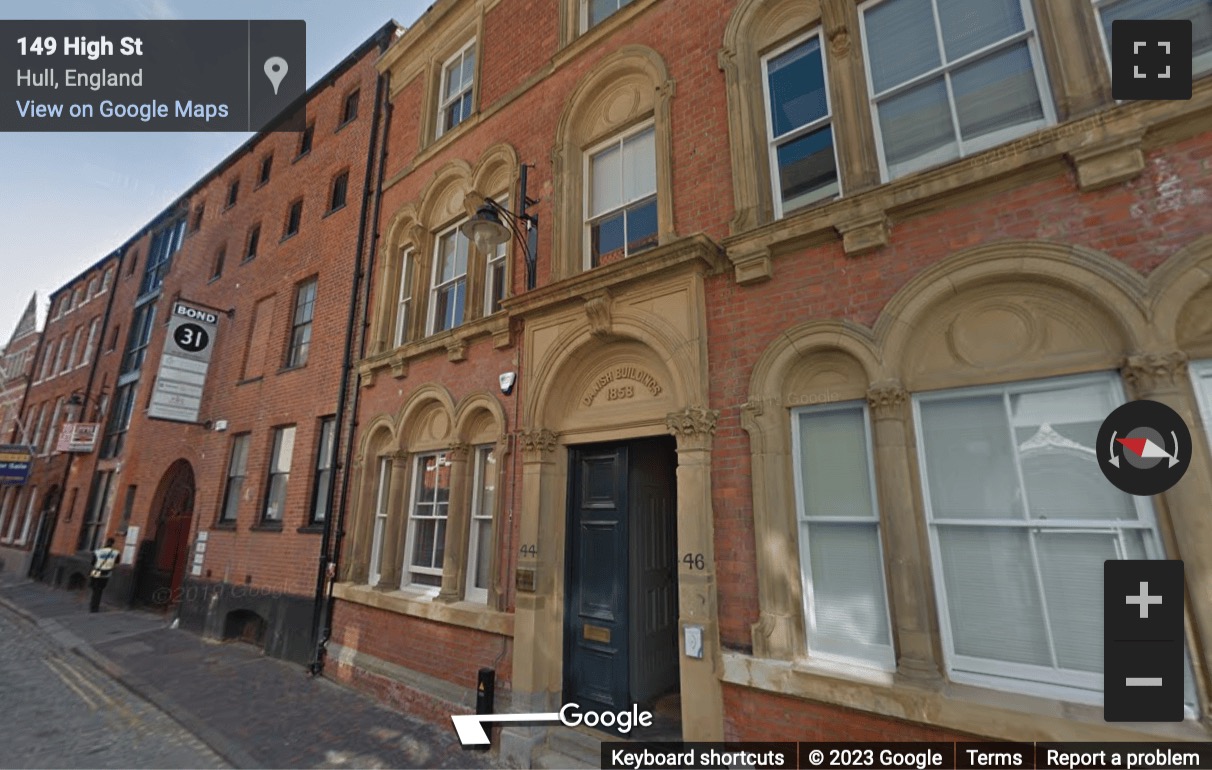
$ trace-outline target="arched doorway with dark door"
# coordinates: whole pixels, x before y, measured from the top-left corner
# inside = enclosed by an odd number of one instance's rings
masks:
[[[152,516],[156,522],[154,537],[140,548],[139,562],[139,598],[145,604],[167,608],[178,602],[186,566],[195,495],[195,481],[192,467],[188,461],[180,458],[168,468],[161,479],[153,499]]]

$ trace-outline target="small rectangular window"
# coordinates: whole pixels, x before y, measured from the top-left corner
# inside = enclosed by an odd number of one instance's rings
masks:
[[[312,524],[324,522],[328,516],[329,496],[332,484],[333,464],[335,450],[334,441],[336,422],[336,417],[324,417],[320,423],[316,454],[316,461],[310,520]]]
[[[1146,20],[1189,20],[1192,25],[1192,73],[1195,78],[1212,72],[1212,4],[1205,0],[1167,0],[1163,2],[1156,0],[1095,0],[1095,5],[1099,13],[1102,35],[1109,60],[1111,51],[1112,27],[1114,21],[1123,19]]]
[[[124,525],[129,523],[132,519],[133,511],[137,489],[137,485],[128,485],[125,498],[122,515],[122,522]]]
[[[317,280],[312,278],[297,288],[290,343],[287,360],[287,367],[296,367],[306,364],[309,353],[316,296]]]
[[[98,293],[103,293],[108,290],[112,282],[114,267],[109,267],[104,273],[101,286]]]
[[[115,325],[112,329],[109,341],[106,348],[106,352],[111,352],[115,351],[120,332],[120,325]]]
[[[232,522],[236,521],[239,503],[242,493],[242,488],[246,477],[248,449],[250,437],[247,433],[234,436],[231,450],[219,521]]]
[[[281,521],[284,514],[288,483],[293,455],[293,447],[296,429],[294,425],[275,429],[267,486],[266,498],[262,518],[266,521]]]
[[[198,231],[201,227],[204,216],[204,212],[205,208],[204,205],[199,205],[195,211],[191,231],[194,232]]]
[[[302,133],[300,137],[299,147],[297,156],[300,157],[307,155],[311,151],[314,134],[314,123],[308,125]]]
[[[430,334],[455,328],[463,323],[465,304],[469,241],[458,226],[441,235],[437,239],[430,298],[430,315],[429,324]]]
[[[235,205],[238,199],[239,185],[239,180],[237,179],[230,183],[226,200],[226,206],[230,208]]]
[[[400,276],[398,296],[394,330],[394,344],[398,347],[408,341],[409,335],[409,326],[411,322],[411,304],[413,288],[413,271],[414,253],[412,248],[404,249],[401,256]]]
[[[92,320],[90,326],[85,349],[81,360],[78,366],[83,367],[90,363],[94,352],[100,328],[101,319],[98,317]]]
[[[346,97],[343,108],[342,114],[341,125],[347,124],[357,118],[359,102],[359,91],[355,90]]]
[[[346,205],[348,178],[348,172],[343,172],[334,179],[331,192],[329,210],[332,211],[342,208]]]
[[[225,256],[225,247],[220,247],[216,253],[211,274],[211,280],[221,277],[224,268]]]
[[[440,137],[464,121],[471,115],[472,108],[476,50],[474,40],[444,63],[440,86],[439,113],[436,136]]]
[[[139,252],[135,251],[131,256],[128,263],[126,276],[132,276],[136,271],[140,256]]]
[[[487,602],[491,581],[493,533],[493,521],[496,508],[498,471],[497,456],[494,446],[476,447],[474,467],[474,479],[471,526],[468,549],[466,585],[466,597],[468,601]]]
[[[273,157],[272,154],[264,157],[261,164],[259,179],[259,184],[264,184],[268,182],[271,175]]]
[[[284,238],[292,236],[299,232],[303,207],[303,200],[298,200],[291,204],[284,234]]]
[[[76,366],[77,359],[80,352],[80,345],[84,328],[82,324],[76,328],[70,350],[66,365],[65,370],[69,370]]]
[[[390,504],[390,485],[392,465],[392,459],[388,457],[379,457],[375,510],[368,575],[368,585],[377,586],[381,579],[382,559],[385,545],[387,521]]]
[[[588,267],[597,267],[657,246],[658,231],[657,190],[655,152],[655,128],[650,125],[637,132],[611,140],[590,155],[589,162],[587,206],[587,223],[589,246]]]
[[[484,297],[484,315],[491,315],[501,309],[501,301],[505,296],[507,285],[507,258],[510,242],[506,242],[490,247],[486,254]],[[508,211],[508,199],[503,199],[497,202]]]
[[[243,261],[250,261],[256,257],[259,243],[260,226],[256,225],[250,231]]]

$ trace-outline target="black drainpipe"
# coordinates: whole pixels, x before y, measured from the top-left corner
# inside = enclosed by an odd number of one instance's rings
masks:
[[[342,420],[346,410],[350,380],[354,375],[354,338],[355,322],[360,328],[358,359],[363,358],[365,347],[365,331],[375,250],[377,243],[380,202],[391,110],[388,91],[389,72],[377,76],[375,105],[365,173],[357,248],[357,262],[351,290],[342,375],[338,396],[337,417],[332,444],[335,452],[340,445]],[[312,676],[321,675],[324,669],[328,641],[332,633],[332,613],[336,602],[331,589],[336,578],[344,532],[344,524],[358,406],[360,392],[355,388],[349,421],[349,432],[344,459],[339,466],[342,475],[341,496],[334,529],[335,484],[329,486],[326,517],[322,538],[313,614],[312,637],[315,652],[307,670]],[[380,150],[374,196],[373,216],[369,226],[373,231],[364,271],[363,260],[367,230],[367,212],[369,205],[376,143]],[[379,41],[379,52],[385,51],[394,34],[388,30]],[[364,285],[360,319],[357,314],[359,289]],[[379,140],[380,116],[383,122],[383,138]]]
[[[109,288],[109,295],[90,364],[90,370],[82,398],[84,402],[77,417],[87,414],[95,377],[104,346],[119,281],[121,277],[127,249],[123,248],[118,254],[118,258],[113,267],[114,276]],[[69,481],[75,454],[67,453],[66,462],[55,506],[44,534],[35,545],[35,549],[28,576],[40,580],[43,575]],[[104,437],[104,426],[105,416],[99,412],[99,399],[94,411],[99,425],[97,443],[94,451],[99,453]],[[88,479],[90,492],[94,480]]]

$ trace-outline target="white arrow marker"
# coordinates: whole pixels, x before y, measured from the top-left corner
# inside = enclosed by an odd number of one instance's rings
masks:
[[[489,737],[483,727],[483,723],[498,722],[560,722],[560,717],[558,712],[544,713],[483,715],[452,715],[451,718],[462,746],[490,745]]]

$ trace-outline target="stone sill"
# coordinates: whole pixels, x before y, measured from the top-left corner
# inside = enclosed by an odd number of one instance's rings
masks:
[[[449,361],[456,362],[465,361],[470,341],[490,335],[494,338],[494,348],[501,349],[511,346],[509,319],[504,313],[500,312],[462,324],[453,330],[444,331],[364,359],[356,364],[364,386],[370,386],[379,370],[390,368],[393,377],[400,378],[407,376],[409,362],[430,355],[439,350],[445,350]]]
[[[1135,178],[1145,169],[1144,151],[1149,146],[1146,134],[1168,124],[1198,118],[1212,110],[1212,77],[1197,81],[1191,101],[1126,102],[1078,119],[1047,127],[1010,142],[951,163],[917,172],[879,186],[819,205],[725,239],[724,246],[739,285],[762,282],[772,278],[774,258],[787,251],[809,245],[836,242],[840,236],[846,255],[856,257],[882,248],[890,242],[894,215],[908,216],[947,205],[949,196],[960,194],[968,197],[1021,176],[1029,176],[1048,164],[1071,163],[1080,192],[1090,192]]]
[[[549,309],[569,301],[582,300],[589,294],[643,280],[681,265],[702,261],[713,271],[722,270],[727,266],[719,246],[703,233],[678,239],[645,252],[601,267],[590,269],[513,297],[502,300],[502,304],[511,318]]]
[[[944,681],[938,689],[897,681],[891,672],[865,677],[837,666],[803,661],[791,662],[762,659],[741,653],[724,651],[722,682],[778,695],[809,700],[951,730],[1008,741],[1067,741],[1090,742],[1125,741],[1206,741],[1212,739],[1212,728],[1190,718],[1183,723],[1117,724],[1104,722],[1101,707]]]
[[[336,583],[333,587],[333,596],[343,600],[396,613],[474,629],[489,633],[512,637],[514,633],[514,615],[490,609],[485,605],[463,601],[451,603],[439,602],[428,596],[402,590],[385,591],[367,586],[348,583]]]

